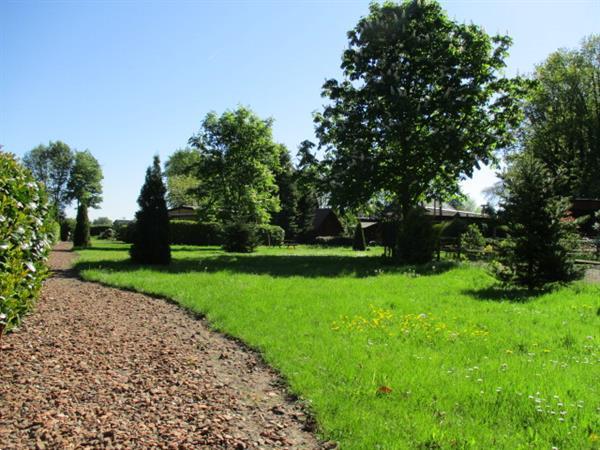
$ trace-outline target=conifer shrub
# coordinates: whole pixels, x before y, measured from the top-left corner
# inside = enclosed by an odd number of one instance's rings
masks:
[[[353,250],[358,251],[365,251],[367,247],[365,238],[364,231],[360,223],[358,223],[355,228],[353,244]]]
[[[223,227],[219,224],[215,222],[198,222],[186,220],[172,220],[170,223],[170,243],[178,245],[221,245],[223,242]]]
[[[90,232],[90,224],[88,214],[88,209],[86,203],[79,203],[77,211],[76,223],[73,235],[73,245],[76,247],[88,247],[91,245]]]
[[[460,236],[461,242],[461,247],[469,251],[475,251],[482,250],[486,243],[485,239],[479,227],[475,224],[469,224],[465,232]]]
[[[159,157],[155,156],[152,166],[147,169],[145,181],[138,199],[139,209],[136,213],[135,231],[133,237],[133,243],[130,249],[130,256],[134,262],[142,264],[169,264],[171,260],[171,254],[169,240],[169,223],[168,212],[165,198],[166,190],[163,180]]]
[[[224,229],[224,240],[223,249],[227,252],[252,253],[258,245],[258,239],[256,226],[254,225],[238,222],[232,222],[234,223],[227,224]]]
[[[136,225],[134,221],[115,227],[116,239],[125,243],[132,244],[134,240]]]
[[[53,236],[52,223],[47,202],[47,196],[43,187],[35,182],[29,171],[22,167],[12,154],[0,152],[0,334],[18,325],[24,316],[34,305],[47,272],[45,264]]]
[[[417,207],[412,209],[400,223],[394,256],[395,260],[401,263],[410,264],[423,264],[432,260],[435,247],[435,239],[432,221],[426,214],[424,208]]]
[[[493,272],[499,280],[506,284],[524,286],[530,290],[542,288],[547,284],[555,282],[565,282],[573,279],[578,275],[570,254],[576,241],[575,222],[567,219],[568,200],[553,195],[552,178],[543,164],[529,155],[523,155],[503,177],[504,188],[501,197],[501,217],[508,230],[508,236],[499,247],[499,253],[492,267]]]
[[[257,226],[257,230],[259,242],[262,245],[273,246],[277,246],[282,245],[285,239],[285,232],[283,228],[277,225],[272,225],[265,224]]]

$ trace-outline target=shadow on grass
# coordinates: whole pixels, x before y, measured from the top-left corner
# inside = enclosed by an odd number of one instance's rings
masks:
[[[529,290],[525,288],[508,287],[504,287],[501,285],[494,285],[492,286],[480,289],[468,289],[463,291],[462,293],[478,300],[485,301],[495,301],[500,302],[505,301],[513,303],[526,303],[534,300],[542,295],[552,291],[552,288]]]
[[[132,263],[128,260],[115,261],[111,259],[77,263],[74,267],[78,270],[99,269],[117,272],[132,272],[144,267],[160,273],[188,273],[199,272],[208,273],[227,272],[247,274],[268,275],[276,277],[341,277],[346,276],[360,278],[392,273],[406,273],[422,275],[435,275],[443,273],[455,267],[456,263],[448,261],[437,262],[419,266],[399,266],[391,265],[382,258],[378,257],[360,257],[325,255],[220,255],[204,258],[200,257],[180,259],[174,258],[169,266],[142,266]]]

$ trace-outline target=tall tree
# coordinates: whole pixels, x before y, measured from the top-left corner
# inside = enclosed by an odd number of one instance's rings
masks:
[[[525,154],[518,157],[513,164],[502,176],[504,188],[501,192],[501,216],[508,229],[508,237],[503,243],[496,264],[496,274],[501,281],[526,286],[530,289],[538,288],[547,283],[569,280],[575,276],[572,260],[569,255],[573,241],[573,223],[566,219],[567,199],[554,195],[551,177],[544,164],[530,154]]]
[[[371,4],[369,15],[361,19],[355,28],[349,32],[349,46],[342,57],[343,81],[329,80],[323,85],[322,95],[331,101],[322,113],[315,116],[320,145],[326,149],[326,164],[329,169],[332,205],[359,207],[381,192],[391,196],[398,216],[407,214],[410,209],[435,191],[453,187],[460,176],[470,176],[476,166],[493,160],[493,151],[508,145],[513,137],[509,130],[519,123],[519,103],[514,99],[521,83],[501,76],[511,39],[507,36],[488,36],[481,27],[458,23],[450,19],[436,1],[413,0],[398,4]]]
[[[91,245],[90,230],[90,225],[88,215],[88,207],[85,202],[81,202],[78,204],[77,211],[76,222],[73,234],[73,245],[77,247],[88,247]]]
[[[101,167],[99,163],[93,155],[87,150],[83,151],[75,151],[74,162],[71,168],[67,188],[66,197],[68,201],[76,200],[78,204],[84,203],[89,207],[97,208],[102,201],[102,185],[103,175]]]
[[[193,192],[198,189],[199,183],[194,174],[194,168],[200,161],[200,155],[198,151],[190,148],[176,150],[165,163],[165,174],[167,181],[167,201],[170,207],[176,207],[184,205],[197,206],[199,204]]]
[[[24,155],[23,159],[23,163],[32,173],[37,180],[45,184],[51,202],[58,215],[64,215],[64,209],[69,202],[67,194],[67,185],[74,160],[74,154],[68,145],[61,141],[51,142],[47,145],[41,144]]]
[[[280,151],[280,146],[272,140],[272,119],[262,120],[248,108],[240,107],[232,111],[227,111],[220,116],[210,112],[205,118],[200,132],[189,140],[190,145],[200,152],[200,161],[197,167],[196,177],[199,181],[198,198],[203,200],[206,210],[213,210],[221,222],[269,223],[272,213],[279,211],[280,207],[275,180],[275,174],[278,170]]]
[[[296,183],[295,170],[289,152],[285,146],[280,146],[279,166],[275,176],[275,180],[278,188],[281,210],[273,215],[273,223],[284,229],[285,235],[288,239],[295,239],[298,232],[298,191]]]
[[[524,148],[545,165],[554,181],[554,190],[557,194],[570,197],[600,197],[600,124],[600,35],[593,35],[584,40],[580,49],[572,50],[560,50],[550,55],[544,63],[537,67],[534,77],[534,86],[530,93],[526,107],[526,119],[522,135]]]
[[[169,240],[169,221],[165,197],[166,189],[163,181],[159,156],[154,156],[153,165],[147,169],[145,181],[138,199],[138,204],[140,208],[136,213],[135,232],[133,243],[130,249],[130,255],[133,261],[142,264],[168,264],[171,259]]]
[[[315,144],[308,140],[304,140],[299,146],[297,156],[298,161],[296,173],[296,183],[298,191],[298,204],[297,209],[298,213],[297,217],[298,233],[300,240],[305,240],[310,239],[313,228],[313,223],[316,209],[319,207],[319,190],[322,185],[321,167],[313,152]]]

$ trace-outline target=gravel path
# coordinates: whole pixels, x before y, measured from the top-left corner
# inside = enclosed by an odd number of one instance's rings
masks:
[[[74,256],[63,242],[51,254],[50,263],[55,272],[45,283],[35,312],[28,317],[20,330],[3,337],[0,346],[2,367],[0,371],[0,449],[47,448],[236,448],[319,448],[319,443],[310,431],[310,421],[299,404],[288,400],[277,375],[253,353],[234,341],[209,330],[204,322],[194,318],[180,308],[163,300],[78,280],[69,269]]]

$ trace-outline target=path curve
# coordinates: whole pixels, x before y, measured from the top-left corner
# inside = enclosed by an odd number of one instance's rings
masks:
[[[40,300],[34,313],[26,319],[21,329],[4,337],[1,342],[0,397],[0,449],[44,448],[171,448],[175,449],[208,448],[318,448],[319,443],[310,431],[309,420],[298,403],[287,400],[281,381],[257,356],[232,340],[209,330],[204,322],[194,318],[179,307],[162,300],[77,279],[69,269],[74,257],[67,243],[60,243],[50,255],[50,265],[54,272],[44,283]]]

